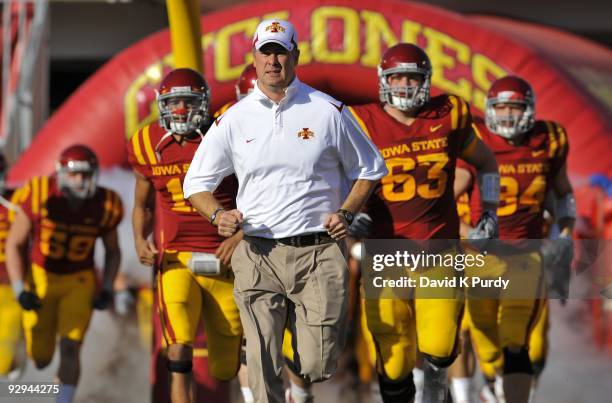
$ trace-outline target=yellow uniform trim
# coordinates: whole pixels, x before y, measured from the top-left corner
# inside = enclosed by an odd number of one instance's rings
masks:
[[[456,130],[459,122],[459,110],[458,112],[459,107],[457,99],[458,98],[454,96],[450,96],[449,98],[452,104],[451,115],[451,128],[452,130]]]
[[[482,135],[480,131],[475,123],[474,124],[473,122],[472,127],[474,131],[474,132],[478,138],[482,140]]]
[[[219,109],[214,113],[213,118],[215,119],[222,115],[223,114],[232,106],[237,102],[231,101],[225,104]]]
[[[567,135],[564,128],[561,126],[557,124],[556,126],[559,140],[559,156],[565,153],[567,145]]]
[[[102,227],[107,227],[107,223],[110,219],[112,208],[112,195],[110,190],[106,189],[105,192],[105,197],[104,206],[103,208],[104,212],[103,217],[100,223]]]
[[[157,162],[156,156],[151,144],[150,133],[150,125],[148,125],[143,128],[143,141],[146,153],[151,165],[155,165]]]
[[[465,128],[467,124],[468,111],[469,111],[467,103],[461,98],[459,98],[462,107],[461,114],[461,124],[460,128]]]
[[[139,141],[139,135],[140,131],[139,130],[136,134],[132,136],[131,141],[135,156],[137,160],[140,165],[146,165],[146,163],[143,155],[142,152]]]
[[[359,116],[354,109],[350,106],[347,107],[365,134],[371,139],[371,135],[364,122]]]
[[[46,217],[48,213],[46,207],[46,201],[48,200],[49,178],[47,177],[41,177],[40,188],[41,195],[40,202],[40,206],[41,214]]]
[[[28,197],[31,192],[31,187],[30,183],[26,183],[25,185],[18,189],[14,192],[11,198],[11,203],[19,207],[16,209],[9,209],[8,216],[9,222],[14,222],[16,212],[19,210]]]
[[[43,206],[46,202],[48,198],[49,182],[48,177],[42,177],[41,180],[41,206]]]
[[[548,130],[549,138],[549,158],[553,158],[555,156],[558,146],[558,142],[556,137],[554,128],[551,122],[547,121],[545,121]]]
[[[40,201],[39,199],[40,195],[39,188],[39,178],[35,177],[33,177],[31,182],[32,188],[31,203],[32,209],[32,213],[34,214],[38,214],[40,205]]]

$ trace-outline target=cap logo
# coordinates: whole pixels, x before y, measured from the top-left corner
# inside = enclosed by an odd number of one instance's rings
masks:
[[[266,33],[268,31],[270,31],[272,33],[283,33],[287,30],[278,22],[273,22],[265,28]]]

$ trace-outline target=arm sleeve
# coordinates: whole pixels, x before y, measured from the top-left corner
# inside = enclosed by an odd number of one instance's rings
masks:
[[[184,197],[188,198],[193,194],[206,191],[210,192],[214,191],[225,177],[234,173],[233,161],[231,155],[228,138],[229,131],[228,129],[227,116],[223,119],[224,115],[213,123],[200,144],[196,152],[185,177],[183,187]]]
[[[376,146],[372,142],[363,131],[355,119],[351,114],[348,108],[344,107],[341,113],[339,127],[341,128],[337,134],[337,148],[342,165],[349,179],[354,180],[358,179],[377,180],[385,176],[388,173],[384,160]]]

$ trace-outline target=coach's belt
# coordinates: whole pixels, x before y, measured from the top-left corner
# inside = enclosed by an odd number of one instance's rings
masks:
[[[301,235],[283,238],[273,239],[278,243],[290,246],[298,247],[302,247],[325,244],[335,242],[335,241],[330,235],[325,232],[320,232],[306,235]]]

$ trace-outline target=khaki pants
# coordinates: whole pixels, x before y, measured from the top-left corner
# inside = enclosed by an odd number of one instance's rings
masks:
[[[336,363],[344,346],[347,321],[347,284],[348,272],[345,259],[338,245],[334,243],[303,247],[285,246],[274,241],[246,236],[236,249],[232,258],[232,265],[235,275],[234,296],[239,309],[247,343],[247,359],[249,383],[257,403],[284,403],[284,397],[281,373],[283,364],[282,345],[285,326],[292,332],[293,359],[291,364],[296,372],[310,382],[324,381],[335,373]]]

